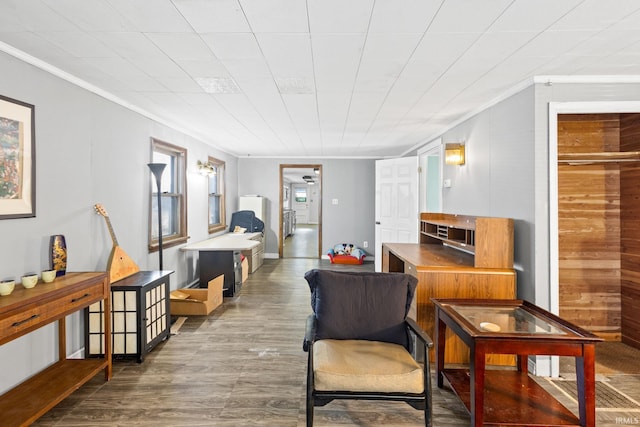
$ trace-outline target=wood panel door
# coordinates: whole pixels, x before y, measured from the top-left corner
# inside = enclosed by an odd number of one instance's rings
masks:
[[[418,157],[406,157],[402,158],[376,161],[375,220],[375,271],[381,271],[382,263],[382,243],[417,243],[419,226],[418,215],[418,197],[417,193],[418,181]]]

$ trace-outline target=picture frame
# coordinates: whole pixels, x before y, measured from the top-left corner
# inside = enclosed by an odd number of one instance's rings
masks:
[[[0,95],[0,219],[10,219],[35,217],[36,188],[35,173],[35,107],[30,104]]]

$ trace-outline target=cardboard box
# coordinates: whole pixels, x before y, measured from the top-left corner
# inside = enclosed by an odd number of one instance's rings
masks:
[[[243,282],[244,284],[248,277],[249,271],[248,259],[245,256],[241,263],[242,271],[242,284]]]
[[[171,292],[170,297],[170,315],[207,315],[223,303],[223,293],[224,275],[221,275],[208,282],[208,288],[185,288],[177,290]]]

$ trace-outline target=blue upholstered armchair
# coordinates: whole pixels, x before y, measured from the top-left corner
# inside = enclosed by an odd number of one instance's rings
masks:
[[[405,401],[413,407],[424,411],[425,425],[431,427],[431,382],[429,370],[428,348],[433,345],[429,336],[411,319],[407,317],[417,283],[416,277],[401,273],[343,272],[324,270],[311,270],[304,275],[311,289],[311,302],[313,314],[308,317],[303,349],[308,352],[307,383],[307,426],[313,426],[314,406],[323,406],[335,399],[356,399]],[[420,364],[414,359],[412,345],[414,339],[422,346],[425,362]]]

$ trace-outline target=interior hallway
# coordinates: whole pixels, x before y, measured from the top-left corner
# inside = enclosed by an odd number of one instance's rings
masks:
[[[100,374],[33,424],[39,426],[243,426],[305,426],[305,385],[306,355],[302,350],[305,320],[310,312],[310,292],[302,275],[311,268],[323,268],[373,271],[373,263],[356,266],[332,265],[327,260],[309,259],[267,259],[262,267],[247,279],[237,297],[225,299],[223,305],[208,316],[193,316],[187,319],[177,334],[154,349],[141,365],[133,361],[114,360],[114,378],[106,384]],[[403,403],[352,401],[335,401],[324,407],[316,408],[316,426],[424,426],[422,413]],[[469,426],[469,418],[463,406],[448,389],[433,387],[434,426]],[[620,425],[616,417],[640,418],[640,412],[598,411],[598,427]],[[626,392],[640,400],[640,375],[614,375],[609,377],[618,384],[624,383]],[[543,385],[561,399],[570,410],[577,410],[577,405],[542,378]]]
[[[283,258],[318,258],[318,224],[297,224],[294,232],[283,241]]]

